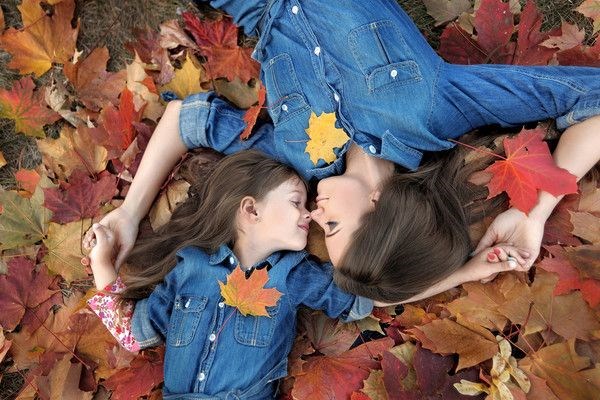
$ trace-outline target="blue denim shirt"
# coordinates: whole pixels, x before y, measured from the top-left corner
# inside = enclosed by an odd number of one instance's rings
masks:
[[[273,397],[277,379],[287,375],[287,359],[296,335],[296,314],[300,305],[323,311],[332,318],[341,317],[346,321],[364,318],[372,312],[373,300],[354,296],[340,290],[332,281],[332,268],[330,264],[321,264],[311,261],[307,252],[277,252],[252,268],[268,267],[269,280],[265,286],[277,288],[282,294],[276,306],[266,308],[271,317],[242,316],[237,310],[225,304],[217,281],[226,282],[226,277],[239,263],[228,246],[221,246],[218,251],[210,255],[196,247],[186,247],[178,252],[178,264],[155,289],[150,297],[137,302],[132,321],[132,333],[142,348],[166,342],[164,399],[260,399]]]
[[[239,134],[244,130],[243,113],[209,93],[194,95],[185,100],[180,119],[180,129],[183,141],[189,147],[209,147],[228,154],[247,148],[256,148],[294,167],[306,178],[322,178],[343,172],[343,155],[352,141],[372,155],[386,159],[410,169],[418,167],[423,151],[440,151],[454,146],[448,140],[482,125],[495,124],[509,126],[555,117],[560,129],[600,113],[600,69],[580,67],[532,67],[497,65],[452,65],[445,62],[433,51],[411,20],[394,0],[335,0],[213,0],[210,4],[232,15],[236,23],[244,27],[245,33],[260,37],[253,55],[261,64],[261,79],[267,90],[267,105],[273,124],[262,125],[248,141],[240,141]],[[337,159],[329,165],[321,159],[314,165],[305,150],[308,137],[305,132],[311,112],[318,114],[335,112],[339,126],[349,135],[349,143],[335,150]]]

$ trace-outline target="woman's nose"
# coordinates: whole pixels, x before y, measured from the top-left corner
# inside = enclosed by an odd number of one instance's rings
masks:
[[[321,208],[316,208],[316,209],[310,212],[310,217],[316,222],[320,224],[320,220],[323,214],[323,209]]]

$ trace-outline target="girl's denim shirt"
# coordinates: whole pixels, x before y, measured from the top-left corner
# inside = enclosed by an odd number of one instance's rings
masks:
[[[560,130],[600,112],[600,69],[581,67],[538,67],[503,65],[454,65],[446,63],[433,51],[412,21],[394,0],[335,0],[215,0],[208,3],[229,13],[247,34],[260,37],[253,56],[261,65],[261,78],[267,93],[266,103],[272,122],[259,127],[248,140],[240,140],[239,135],[245,127],[242,110],[238,110],[209,92],[190,96],[184,102],[180,118],[180,130],[183,141],[189,148],[209,147],[228,154],[249,148],[256,148],[294,167],[306,178],[322,178],[343,172],[343,155],[352,141],[374,156],[383,158],[410,169],[418,167],[423,151],[441,151],[455,145],[447,139],[455,138],[472,129],[485,125],[515,126],[526,122],[555,118]],[[315,165],[305,150],[309,138],[305,132],[311,114],[336,113],[337,124],[349,135],[349,142],[335,150],[337,158],[331,165],[320,159]]]
[[[239,264],[228,246],[221,246],[218,251],[210,255],[195,247],[187,247],[177,252],[178,264],[155,289],[149,298],[137,302],[132,320],[132,333],[142,348],[166,342],[164,398],[207,399],[260,399],[273,397],[278,379],[287,375],[287,359],[296,335],[296,313],[301,305],[323,311],[332,318],[342,317],[346,322],[367,317],[373,309],[373,301],[343,292],[332,282],[332,265],[314,262],[306,252],[277,252],[252,268],[267,268],[269,277],[266,287],[277,288],[283,295],[274,307],[266,307],[270,317],[245,316],[223,302],[218,282],[226,282],[227,275]]]

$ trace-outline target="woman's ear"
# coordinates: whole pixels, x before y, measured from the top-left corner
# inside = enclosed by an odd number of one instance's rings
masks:
[[[381,195],[381,191],[377,189],[373,191],[372,191],[369,197],[370,200],[373,204],[374,206],[378,202]]]
[[[240,216],[243,221],[252,222],[250,223],[258,222],[260,219],[257,212],[256,204],[256,200],[250,196],[246,196],[241,200],[240,205]]]

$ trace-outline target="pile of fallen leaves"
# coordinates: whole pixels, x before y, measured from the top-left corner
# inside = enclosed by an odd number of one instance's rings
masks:
[[[216,12],[212,20],[185,10],[178,20],[165,21],[158,31],[140,30],[138,40],[128,45],[135,60],[120,71],[107,71],[108,49],[96,47],[83,54],[76,47],[80,27],[73,0],[24,0],[19,7],[23,28],[6,27],[0,8],[0,49],[12,57],[9,66],[23,76],[8,89],[0,89],[0,117],[14,121],[16,134],[34,137],[44,162],[34,169],[15,172],[18,187],[0,191],[0,373],[1,379],[19,374],[24,382],[18,398],[136,399],[142,396],[161,398],[163,348],[158,348],[135,355],[123,351],[84,303],[93,293],[89,269],[82,264],[81,234],[96,220],[118,205],[126,194],[149,139],[169,99],[212,89],[241,108],[247,108],[245,137],[249,136],[265,97],[258,78],[259,66],[249,58],[252,50],[228,17]],[[492,399],[594,399],[600,389],[600,317],[600,193],[597,183],[583,180],[577,192],[566,197],[548,222],[542,254],[532,273],[504,273],[489,284],[470,283],[430,299],[398,309],[376,309],[370,318],[354,324],[342,324],[319,313],[302,311],[295,348],[290,356],[289,374],[282,386],[285,399],[464,399],[488,397]],[[578,27],[567,23],[546,33],[540,30],[542,17],[532,1],[522,9],[518,1],[482,0],[474,11],[470,0],[425,0],[429,12],[443,28],[439,51],[450,62],[585,65],[600,66],[600,44]],[[513,205],[529,209],[538,187],[550,191],[559,180],[530,172],[538,167],[538,150],[549,158],[538,128],[473,153],[473,159],[483,152],[495,152],[503,159],[477,177],[478,184],[487,184],[491,192],[508,191]],[[167,222],[174,206],[186,197],[189,184],[175,173],[161,192],[149,216],[153,229]],[[576,9],[593,20],[593,36],[600,28],[600,1],[587,0]],[[520,177],[521,186],[494,176],[495,170],[529,171]],[[575,191],[567,176],[563,192]],[[45,132],[49,126],[60,132],[57,138]],[[0,168],[6,163],[0,150]]]

